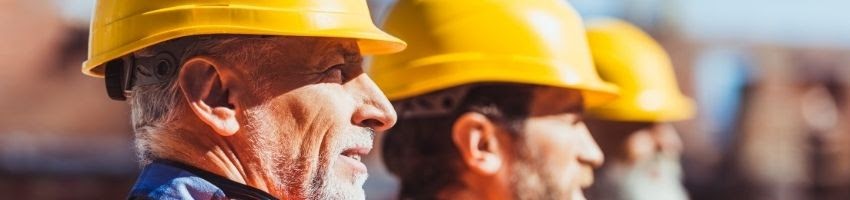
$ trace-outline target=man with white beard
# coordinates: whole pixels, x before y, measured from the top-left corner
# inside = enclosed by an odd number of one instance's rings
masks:
[[[91,27],[91,37],[88,60],[83,64],[83,74],[105,78],[108,95],[115,100],[128,100],[131,111],[137,152],[144,168],[131,192],[129,199],[364,199],[363,184],[367,176],[367,168],[359,159],[370,152],[375,132],[387,130],[395,124],[396,115],[389,101],[362,68],[363,55],[393,53],[406,48],[404,42],[376,28],[371,20],[365,0],[99,0],[96,5]]]
[[[681,182],[681,172],[679,158],[682,148],[680,139],[670,122],[690,118],[694,114],[693,101],[681,94],[677,85],[669,58],[662,48],[648,35],[636,27],[623,21],[611,19],[589,21],[587,25],[588,39],[597,69],[603,79],[620,86],[622,95],[619,99],[599,107],[588,110],[587,124],[593,136],[598,142],[606,158],[606,162],[597,172],[597,183],[588,191],[590,199],[610,200],[677,200],[688,199],[687,194]]]

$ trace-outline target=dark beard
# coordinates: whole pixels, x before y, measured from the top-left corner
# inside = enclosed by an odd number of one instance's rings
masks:
[[[511,165],[511,182],[510,186],[515,199],[556,200],[571,199],[570,195],[563,192],[558,186],[556,173],[547,165],[539,152],[529,147],[530,145],[521,138],[518,138],[514,144],[516,150],[514,156],[516,159]]]

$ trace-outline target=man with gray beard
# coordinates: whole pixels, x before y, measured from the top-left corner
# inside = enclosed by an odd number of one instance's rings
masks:
[[[617,88],[600,80],[593,67],[580,18],[565,1],[556,0],[400,0],[390,12],[383,28],[410,43],[408,50],[397,54],[375,57],[369,72],[394,105],[399,115],[398,125],[390,130],[383,143],[383,158],[389,171],[401,179],[400,199],[584,199],[582,189],[593,183],[593,168],[601,164],[603,157],[582,121],[582,109],[604,103],[616,96]]]
[[[587,119],[588,128],[593,132],[594,138],[598,141],[608,159],[596,174],[596,183],[589,190],[588,195],[591,199],[610,200],[641,200],[646,199],[657,200],[679,200],[688,199],[687,193],[681,182],[682,174],[679,158],[681,147],[678,137],[669,124],[627,123]]]
[[[681,181],[681,170],[679,158],[682,148],[680,138],[670,122],[687,119],[693,116],[694,110],[692,101],[680,92],[667,54],[651,37],[636,27],[626,22],[614,19],[599,19],[588,22],[587,29],[588,39],[597,69],[603,79],[620,86],[622,96],[613,102],[588,110],[587,124],[594,137],[598,142],[608,161],[597,171],[598,183],[589,190],[589,198],[604,200],[678,200],[689,199]]]
[[[362,55],[392,53],[406,48],[404,42],[379,30],[372,22],[364,0],[299,0],[277,1],[253,0],[99,0],[96,5],[92,25],[88,60],[83,64],[83,74],[105,78],[108,96],[117,100],[127,100],[131,108],[136,148],[144,168],[130,194],[129,199],[364,199],[363,185],[368,172],[360,158],[370,152],[375,131],[385,131],[395,124],[396,115],[390,103],[362,68]]]

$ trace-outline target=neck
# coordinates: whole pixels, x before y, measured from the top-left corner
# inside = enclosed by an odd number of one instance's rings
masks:
[[[159,149],[153,148],[155,154],[162,158],[177,161],[215,174],[229,179],[264,191],[278,197],[281,197],[280,192],[275,190],[270,174],[264,173],[265,171],[259,168],[259,159],[240,157],[237,155],[256,155],[241,149],[236,149],[233,147],[246,147],[245,143],[237,144],[239,140],[236,135],[225,137],[218,135],[211,131],[194,131],[191,129],[181,129],[172,134],[168,134],[176,137],[161,138],[155,146],[165,148]]]
[[[505,186],[499,181],[490,179],[487,177],[472,177],[476,175],[464,174],[462,180],[464,183],[454,187],[450,187],[445,189],[438,194],[438,199],[473,199],[490,200],[511,199],[511,194],[509,188]]]
[[[487,195],[485,194],[481,194],[477,192],[469,190],[465,188],[447,188],[439,193],[437,199],[471,199],[469,200],[476,199],[488,199],[482,195]]]

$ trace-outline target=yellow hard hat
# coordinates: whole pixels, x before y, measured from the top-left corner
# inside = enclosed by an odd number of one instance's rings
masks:
[[[587,33],[590,46],[597,69],[604,80],[618,85],[621,90],[621,97],[607,104],[588,110],[587,115],[602,119],[621,121],[642,121],[653,122],[683,120],[692,117],[695,109],[692,100],[681,93],[677,84],[670,59],[661,46],[648,35],[635,26],[621,20],[609,19],[588,21]]]
[[[585,94],[586,105],[600,104],[617,96],[617,87],[600,79],[595,71],[587,44],[581,19],[569,4],[560,0],[400,0],[390,12],[385,22],[383,29],[410,43],[409,48],[397,54],[377,56],[368,72],[391,100],[398,100],[461,85],[483,82],[498,82],[532,84],[577,89]]]
[[[91,25],[88,59],[83,65],[82,73],[97,77],[103,77],[104,71],[100,66],[109,61],[143,48],[168,40],[186,36],[210,34],[236,34],[327,37],[350,38],[356,39],[363,54],[377,54],[397,52],[405,48],[406,43],[380,30],[373,24],[365,0],[288,0],[284,1],[256,0],[98,0]]]

